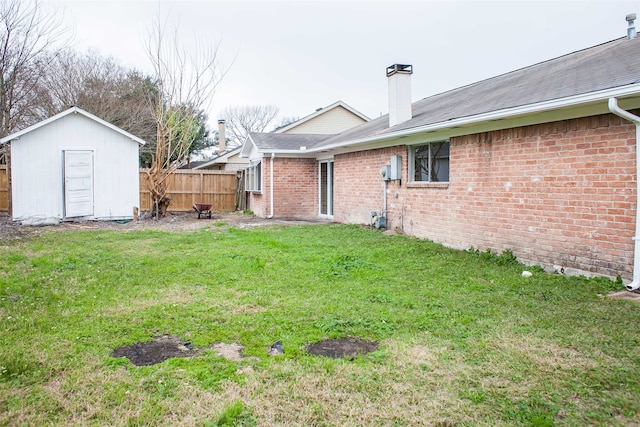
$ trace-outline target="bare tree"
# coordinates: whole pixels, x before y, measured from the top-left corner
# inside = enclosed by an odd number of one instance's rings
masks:
[[[276,125],[274,130],[278,130],[279,129],[287,126],[299,120],[299,117],[291,116],[286,116],[281,118],[277,125]]]
[[[59,19],[54,15],[45,15],[37,0],[3,0],[0,5],[0,137],[6,136],[16,130],[32,124],[42,119],[32,105],[37,104],[38,84],[56,55],[53,51],[59,43],[64,45],[66,30],[62,27]]]
[[[157,98],[157,86],[151,77],[134,70],[127,70],[111,57],[103,57],[93,50],[82,54],[68,50],[54,60],[39,86],[40,106],[46,118],[75,105],[149,142],[154,141],[156,136],[155,109],[154,104]],[[156,144],[145,144],[144,150]]]
[[[190,51],[179,45],[177,30],[167,34],[166,25],[157,20],[155,24],[146,47],[148,56],[153,65],[158,90],[154,116],[157,128],[155,153],[152,154],[151,165],[147,173],[149,190],[154,204],[156,218],[164,215],[171,200],[167,196],[167,180],[184,161],[188,155],[190,146],[200,130],[196,112],[207,109],[218,85],[226,72],[219,65],[218,56],[219,44],[203,44]]]
[[[221,118],[225,119],[225,132],[227,140],[232,144],[238,145],[243,143],[247,135],[251,132],[264,132],[269,128],[274,126],[273,124],[279,113],[279,107],[272,105],[266,105],[262,106],[233,106],[227,107],[220,113]]]
[[[48,117],[68,108],[73,105],[78,106],[106,120],[104,113],[109,112],[119,106],[119,102],[114,102],[114,98],[121,97],[128,71],[120,65],[114,58],[100,56],[96,51],[90,50],[83,54],[68,50],[56,56],[48,68],[47,72],[42,78],[38,90],[41,101],[40,106]]]
[[[66,45],[64,38],[66,31],[55,15],[46,15],[41,9],[37,0],[1,0],[0,5],[0,139],[19,129],[33,124],[41,119],[33,106],[37,100],[37,87],[55,53],[51,53],[58,44]],[[8,213],[12,213],[12,190],[10,156],[10,144],[6,144],[0,151],[0,162],[8,165],[7,175],[8,181]]]

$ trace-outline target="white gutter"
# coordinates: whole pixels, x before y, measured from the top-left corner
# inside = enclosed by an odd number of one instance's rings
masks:
[[[347,140],[328,145],[322,145],[304,150],[276,150],[281,154],[298,154],[302,152],[313,153],[373,142],[379,142],[422,133],[449,129],[450,128],[466,126],[536,113],[540,113],[568,107],[573,107],[585,104],[592,104],[608,100],[612,97],[622,97],[632,95],[638,95],[640,91],[640,83],[627,86],[604,90],[558,99],[484,113],[406,129],[353,140]]]
[[[270,213],[271,214],[266,217],[268,219],[272,219],[274,215],[274,164],[275,152],[271,152],[270,165]]]
[[[636,130],[636,198],[640,197],[640,117],[620,108],[615,97],[611,97],[608,101],[609,110],[614,114],[635,124]],[[636,224],[634,240],[634,256],[633,275],[632,282],[626,285],[627,290],[632,291],[637,290],[640,286],[640,203],[636,200]]]
[[[328,145],[320,145],[314,148],[273,150],[279,154],[294,154],[306,153],[311,154],[367,143],[380,142],[427,132],[434,132],[456,127],[461,127],[537,113],[541,113],[558,109],[598,103],[614,97],[622,97],[640,94],[640,83],[609,89],[563,98],[494,111],[445,121],[376,135],[352,140],[346,140]]]
[[[600,101],[604,101],[612,97],[619,97],[640,94],[640,84],[634,84],[625,87],[605,90],[548,101],[494,111],[422,126],[397,131],[380,135],[355,140],[345,141],[312,149],[307,151],[314,151],[329,150],[342,147],[346,145],[352,145],[398,138],[426,132],[442,130],[450,128],[466,126],[485,122],[498,120],[535,113],[539,113],[552,110],[584,104],[596,103]]]

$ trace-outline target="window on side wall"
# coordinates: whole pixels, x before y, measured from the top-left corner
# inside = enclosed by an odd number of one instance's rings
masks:
[[[411,147],[411,152],[410,164],[412,168],[411,172],[414,182],[449,182],[449,160],[450,144],[448,140]]]
[[[245,190],[251,192],[260,192],[262,179],[261,174],[261,161],[255,161],[250,163],[250,167],[247,169],[245,185]]]

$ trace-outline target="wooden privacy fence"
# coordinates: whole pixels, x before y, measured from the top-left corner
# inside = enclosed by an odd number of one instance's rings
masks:
[[[171,199],[168,211],[192,211],[194,203],[211,204],[212,211],[234,211],[236,207],[236,172],[232,171],[202,170],[178,170],[167,179],[167,196]],[[140,210],[145,211],[151,211],[153,203],[148,187],[148,177],[146,169],[140,169]]]
[[[208,170],[204,171],[198,170],[178,170],[168,178],[168,195],[171,199],[168,211],[192,211],[194,203],[211,204],[214,211],[234,211],[236,207],[236,193],[237,183],[236,172]],[[151,211],[152,202],[147,183],[148,177],[145,169],[141,169],[139,174],[140,180],[140,210],[145,211]],[[6,165],[0,165],[0,211],[8,211],[8,192],[7,169]]]

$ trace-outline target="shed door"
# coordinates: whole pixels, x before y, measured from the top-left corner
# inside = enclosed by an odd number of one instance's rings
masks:
[[[92,216],[94,213],[93,207],[94,203],[93,178],[93,151],[64,151],[64,187],[65,209],[65,217],[71,217]]]

